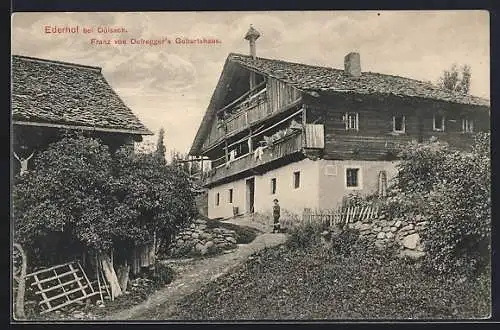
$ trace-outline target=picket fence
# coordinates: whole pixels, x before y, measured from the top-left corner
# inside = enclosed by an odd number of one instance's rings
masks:
[[[377,218],[379,214],[379,206],[375,205],[368,205],[364,206],[344,206],[333,209],[325,209],[313,210],[305,207],[301,218],[293,220],[284,219],[284,221],[280,221],[283,227],[288,228],[300,225],[304,225],[316,223],[332,227],[338,224],[343,224]]]

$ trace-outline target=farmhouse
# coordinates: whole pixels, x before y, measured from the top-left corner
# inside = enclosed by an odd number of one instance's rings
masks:
[[[57,61],[14,55],[12,59],[12,92],[13,156],[18,160],[14,162],[14,173],[18,173],[22,168],[26,170],[30,169],[29,159],[35,154],[45,149],[49,144],[59,140],[66,130],[76,130],[84,132],[91,136],[100,138],[113,151],[123,145],[133,145],[133,143],[142,141],[142,135],[148,135],[152,134],[138,119],[114,91],[102,74],[101,68]]]
[[[219,80],[190,150],[190,155],[211,159],[211,169],[203,179],[203,184],[208,190],[208,214],[210,218],[229,217],[235,214],[270,211],[275,198],[279,199],[282,209],[298,213],[305,208],[335,208],[345,195],[354,192],[365,193],[383,192],[388,180],[396,174],[397,151],[399,145],[414,141],[420,142],[435,137],[459,149],[470,147],[472,132],[489,130],[489,101],[478,97],[450,92],[428,83],[403,77],[362,71],[360,53],[350,53],[344,56],[344,70],[256,57],[256,41],[261,35],[251,26],[245,37],[250,42],[250,56],[232,53],[227,57]]]

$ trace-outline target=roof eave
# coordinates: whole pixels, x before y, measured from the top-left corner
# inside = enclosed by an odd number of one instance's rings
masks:
[[[119,133],[137,135],[155,135],[150,130],[146,129],[142,130],[138,129],[116,128],[111,128],[91,126],[80,125],[62,124],[51,123],[30,121],[12,120],[12,124],[16,125],[25,126],[45,127],[63,129],[81,130],[90,131],[102,132],[113,133]]]

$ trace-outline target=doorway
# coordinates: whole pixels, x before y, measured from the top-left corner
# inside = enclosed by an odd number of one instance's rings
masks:
[[[254,204],[255,184],[255,179],[251,178],[246,180],[246,209],[247,213],[253,213],[254,211]]]

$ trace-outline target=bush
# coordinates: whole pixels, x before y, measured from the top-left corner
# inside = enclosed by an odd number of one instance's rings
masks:
[[[359,237],[359,231],[351,228],[347,228],[340,231],[339,235],[332,236],[332,250],[336,253],[343,256],[349,256],[354,249]]]
[[[425,269],[431,272],[471,276],[486,269],[490,262],[491,198],[491,189],[489,143],[489,134],[480,133],[475,136],[475,142],[470,152],[450,150],[447,145],[435,141],[421,144],[411,144],[401,153],[402,159],[396,179],[396,184],[391,188],[383,209],[393,220],[419,215],[422,220],[428,221],[427,229],[422,232],[422,239],[427,252],[424,262]]]
[[[287,246],[293,249],[304,249],[315,245],[319,243],[321,234],[324,228],[322,224],[318,223],[309,223],[307,224],[302,224],[292,228],[289,232],[289,237],[287,241]]]
[[[480,135],[472,153],[451,153],[442,164],[443,175],[441,181],[435,185],[433,190],[428,197],[428,212],[427,217],[429,224],[424,236],[429,257],[425,261],[426,268],[443,273],[456,273],[471,276],[486,269],[490,262],[491,199],[490,158],[483,145],[487,141]]]

